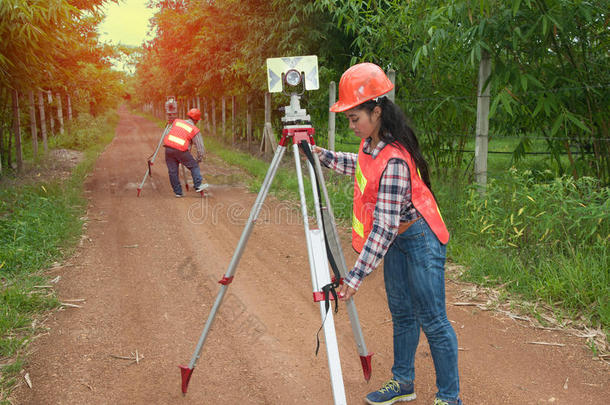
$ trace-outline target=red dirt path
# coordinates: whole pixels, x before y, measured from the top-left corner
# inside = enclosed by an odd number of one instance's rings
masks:
[[[135,190],[145,171],[145,159],[155,147],[161,130],[150,121],[122,110],[116,138],[103,153],[85,186],[89,201],[87,231],[81,249],[62,266],[49,271],[54,276],[61,276],[57,289],[60,300],[80,305],[52,313],[46,323],[49,333],[35,340],[26,370],[31,379],[32,389],[23,382],[13,395],[14,404],[332,404],[332,397],[324,349],[315,357],[315,336],[321,321],[317,306],[311,302],[311,286],[304,234],[298,210],[269,196],[249,241],[223,305],[194,371],[187,396],[181,396],[179,364],[188,364],[218,289],[217,282],[225,273],[256,196],[233,180],[244,175],[211,156],[202,163],[202,174],[213,185],[206,199],[191,191],[182,200],[173,197],[161,153],[139,199]],[[461,284],[447,282],[448,313],[459,338],[462,397],[465,404],[606,404],[610,397],[610,369],[606,363],[594,361],[583,340],[561,331],[538,330],[496,313],[451,304],[459,300]],[[373,377],[365,383],[344,306],[335,317],[348,404],[362,404],[364,395],[388,379],[392,361],[392,330],[383,288],[383,273],[378,269],[365,282],[355,298],[367,344],[373,355]],[[432,404],[436,388],[429,348],[422,333],[416,364],[416,404]],[[140,361],[136,364],[112,356],[130,356],[137,351]],[[532,345],[534,341],[564,344],[560,346]],[[346,247],[346,260],[351,264],[356,257]]]

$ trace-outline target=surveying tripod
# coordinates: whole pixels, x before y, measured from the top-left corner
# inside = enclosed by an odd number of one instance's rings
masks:
[[[149,175],[152,179],[152,167],[165,137],[170,130],[174,121],[175,117],[174,118],[169,119],[163,132],[160,138],[156,148],[153,154],[147,161],[148,166],[139,187],[137,189],[137,196],[139,197],[142,189]],[[184,165],[180,165],[182,171],[182,175],[184,179],[186,191],[189,191],[189,187],[187,179]],[[201,193],[202,197],[204,193],[203,190]]]
[[[337,300],[336,293],[328,286],[340,284],[338,279],[331,282],[328,265],[335,267],[342,279],[346,273],[346,266],[337,230],[319,160],[316,154],[310,152],[310,145],[314,145],[314,129],[305,110],[300,108],[300,95],[293,92],[290,96],[290,105],[284,108],[285,115],[282,119],[284,126],[279,144],[252,209],[227,271],[219,282],[221,286],[188,366],[180,366],[182,381],[182,393],[186,394],[189,381],[217,312],[227,291],[229,285],[233,280],[237,266],[279,166],[288,143],[292,141],[307,248],[313,291],[314,302],[318,302],[323,323],[322,327],[324,332],[332,391],[335,405],[346,405],[346,400],[336,335],[332,311],[329,311],[329,300]],[[360,357],[365,379],[369,380],[371,373],[371,355],[367,351],[353,298],[345,302]],[[299,147],[303,149],[308,159],[307,165],[312,185],[317,226],[310,227],[300,158]],[[323,196],[325,203],[320,203]]]

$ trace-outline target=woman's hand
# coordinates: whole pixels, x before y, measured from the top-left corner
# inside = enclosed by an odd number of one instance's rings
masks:
[[[354,289],[346,284],[342,284],[338,292],[338,295],[339,299],[344,301],[347,300],[352,297],[356,294],[357,290]]]

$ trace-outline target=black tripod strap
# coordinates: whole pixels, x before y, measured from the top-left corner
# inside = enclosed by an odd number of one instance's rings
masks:
[[[323,327],[327,316],[330,305],[329,302],[329,293],[331,293],[335,301],[335,313],[338,309],[337,305],[338,299],[337,295],[336,290],[332,283],[322,287],[322,290],[324,294],[325,302],[325,315],[322,324],[317,332],[316,337],[317,342],[316,346],[315,355],[317,356],[319,350],[320,342],[319,338],[319,334]]]

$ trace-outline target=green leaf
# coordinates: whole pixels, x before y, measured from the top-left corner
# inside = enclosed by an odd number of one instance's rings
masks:
[[[527,75],[521,75],[520,77],[521,85],[524,91],[527,92],[527,89],[528,79]]]
[[[513,0],[512,11],[513,17],[515,17],[516,16],[520,6],[521,0]]]
[[[504,108],[508,113],[508,114],[512,116],[514,114],[513,113],[511,105],[513,101],[512,97],[510,95],[507,91],[503,91],[505,92],[502,92],[502,104]]]
[[[587,132],[587,133],[591,133],[591,130],[580,120],[575,116],[569,112],[566,112],[565,115],[570,121],[580,128]]]
[[[533,117],[536,117],[540,111],[541,111],[544,106],[545,98],[546,97],[542,96],[540,97],[539,97],[535,108],[532,114]]]
[[[552,127],[551,131],[551,135],[555,135],[558,131],[564,121],[564,117],[563,114],[559,114]]]
[[[542,33],[543,37],[547,35],[548,27],[548,20],[546,15],[543,15],[542,18]]]

